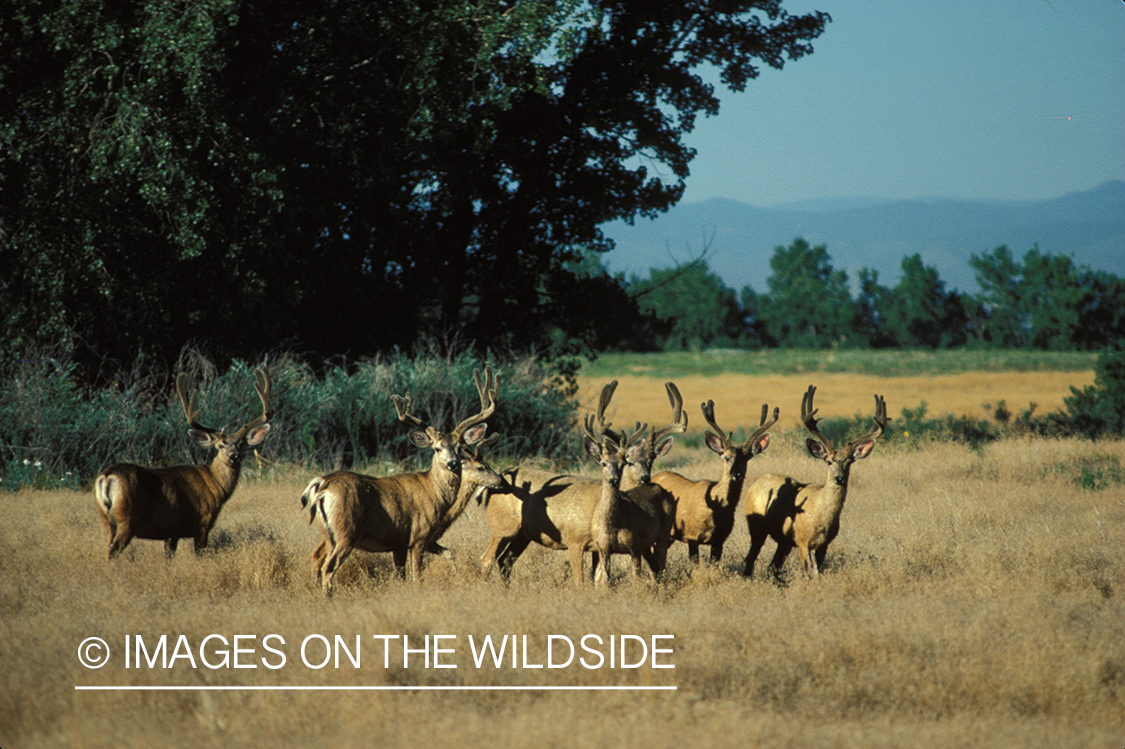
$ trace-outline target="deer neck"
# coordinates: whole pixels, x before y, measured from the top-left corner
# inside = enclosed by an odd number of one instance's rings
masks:
[[[732,506],[737,504],[745,481],[746,469],[744,465],[736,478],[731,470],[725,470],[713,487],[712,494],[712,500],[723,506]]]
[[[220,451],[209,466],[207,472],[213,482],[212,490],[217,497],[220,504],[225,503],[233,493],[239,479],[241,470],[241,461],[232,461],[229,456]]]
[[[591,519],[591,529],[595,539],[604,534],[608,534],[613,526],[613,519],[616,512],[619,499],[619,487],[613,485],[607,480],[603,480],[600,496]]]
[[[830,508],[836,513],[843,505],[846,497],[850,474],[850,466],[848,466],[839,474],[840,480],[838,481],[834,472],[830,469],[825,483],[820,492],[820,504],[826,508]]]
[[[443,464],[434,464],[427,473],[429,479],[434,489],[434,495],[443,507],[450,508],[456,505],[460,491],[461,481],[460,473],[451,470]]]

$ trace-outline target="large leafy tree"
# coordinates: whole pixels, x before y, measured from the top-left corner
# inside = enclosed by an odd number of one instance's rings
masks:
[[[855,310],[848,287],[846,272],[834,269],[825,245],[811,246],[799,236],[789,247],[776,246],[770,261],[771,274],[767,281],[769,290],[768,299],[761,300],[755,314],[764,324],[770,338],[787,347],[821,347],[848,341],[852,335]]]
[[[672,350],[699,350],[710,347],[731,347],[747,343],[745,321],[734,292],[723,284],[721,278],[710,270],[705,260],[700,259],[682,266],[651,270],[647,279],[632,278],[629,287],[643,309],[668,322],[667,331],[661,331],[658,343],[662,348]]]
[[[424,329],[461,329],[483,344],[522,345],[605,341],[614,327],[599,306],[634,310],[617,280],[571,270],[580,254],[612,247],[598,227],[611,219],[653,216],[680,199],[693,152],[682,141],[697,117],[718,112],[718,93],[700,74],[713,66],[726,89],[741,91],[763,64],[778,67],[807,53],[829,19],[821,13],[790,17],[776,0],[745,2],[690,1],[550,2],[546,0],[353,3],[336,0],[180,0],[140,3],[112,0],[10,0],[0,13],[0,276],[4,347],[10,351],[24,341],[78,343],[88,364],[102,357],[171,356],[189,337],[208,339],[219,353],[234,355],[285,344],[313,353],[366,353],[411,342]]]
[[[898,282],[882,299],[879,333],[892,339],[900,346],[936,348],[963,345],[967,338],[967,319],[959,293],[947,291],[935,267],[923,265],[920,255],[916,254],[904,258],[901,264],[902,274]]]
[[[1120,303],[1125,291],[1125,282],[1113,275],[1076,265],[1070,257],[1041,252],[1036,245],[1020,259],[1014,258],[1007,246],[1001,246],[990,252],[971,255],[970,261],[981,289],[976,301],[982,311],[981,329],[982,337],[995,345],[1047,349],[1098,348],[1125,336],[1125,314]]]

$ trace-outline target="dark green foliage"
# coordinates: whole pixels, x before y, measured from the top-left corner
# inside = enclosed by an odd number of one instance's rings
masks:
[[[648,279],[632,278],[629,287],[631,294],[639,301],[641,308],[668,322],[667,331],[658,336],[657,345],[664,350],[697,350],[746,346],[746,326],[734,292],[725,286],[717,275],[712,273],[703,259],[682,266],[651,270]]]
[[[759,298],[754,314],[762,323],[769,338],[786,347],[817,348],[846,342],[851,334],[854,311],[845,272],[833,269],[826,245],[811,247],[803,238],[797,237],[789,247],[776,246],[770,261],[772,273],[768,280],[769,298]]]
[[[1095,368],[1095,383],[1082,389],[1071,388],[1072,394],[1063,400],[1067,408],[1066,422],[1073,431],[1094,438],[1111,435],[1125,436],[1125,343],[1120,343],[1114,347],[1106,349],[1099,355]]]
[[[608,345],[644,321],[616,278],[572,272],[571,260],[613,247],[599,227],[610,220],[653,216],[679,201],[694,151],[683,142],[698,116],[718,113],[718,92],[699,73],[717,68],[722,88],[740,92],[764,64],[777,68],[808,53],[829,19],[819,12],[790,17],[779,2],[553,2],[549,0],[405,3],[210,0],[155,3],[6,1],[0,10],[0,333],[0,353],[11,356],[24,344],[71,347],[88,381],[104,382],[139,355],[168,368],[186,340],[206,340],[219,361],[252,358],[283,346],[317,360],[407,349],[424,333],[459,330],[481,347],[566,353]]]
[[[438,428],[448,430],[481,407],[471,372],[485,364],[470,355],[394,355],[344,364],[328,364],[320,374],[291,356],[267,358],[254,364],[237,360],[220,372],[209,359],[193,350],[182,355],[179,367],[194,382],[201,422],[216,429],[234,428],[260,414],[261,405],[253,388],[253,369],[263,365],[272,375],[271,432],[259,450],[262,461],[324,469],[364,466],[378,460],[422,466],[429,460],[408,439],[409,429],[398,419],[389,395],[411,393],[414,414]],[[85,392],[76,384],[75,364],[46,357],[28,358],[3,368],[0,388],[0,487],[13,490],[21,485],[77,487],[111,463],[124,461],[156,466],[210,460],[189,440],[183,410],[169,375],[142,374],[139,370],[122,375],[116,387]],[[514,460],[529,455],[554,456],[567,450],[575,432],[573,390],[533,359],[490,360],[500,383],[500,408],[488,423],[503,439],[491,450]]]

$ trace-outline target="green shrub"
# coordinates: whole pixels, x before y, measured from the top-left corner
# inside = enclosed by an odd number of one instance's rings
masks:
[[[1118,343],[1115,347],[1106,349],[1099,355],[1095,367],[1095,380],[1093,385],[1081,389],[1071,388],[1072,395],[1064,399],[1067,411],[1064,419],[1073,432],[1085,435],[1093,439],[1104,436],[1114,435],[1118,436],[1125,435],[1125,343]]]
[[[271,433],[259,452],[266,461],[326,469],[363,466],[376,461],[422,465],[428,458],[409,441],[407,427],[399,421],[389,395],[411,393],[413,414],[444,431],[481,408],[471,372],[485,364],[466,352],[451,356],[397,354],[351,363],[329,363],[319,372],[287,355],[268,357],[254,364],[236,360],[222,373],[198,350],[185,350],[177,368],[190,376],[201,423],[220,430],[234,429],[259,414],[261,406],[253,388],[253,370],[264,366],[271,375]],[[77,486],[111,463],[126,461],[152,466],[209,460],[188,437],[182,406],[174,390],[172,374],[123,373],[112,387],[88,392],[78,386],[73,365],[53,357],[26,357],[0,371],[0,489],[15,490],[22,486]],[[489,428],[502,436],[493,451],[514,459],[535,455],[554,457],[569,449],[575,430],[574,388],[534,358],[489,359],[500,383],[500,405]]]

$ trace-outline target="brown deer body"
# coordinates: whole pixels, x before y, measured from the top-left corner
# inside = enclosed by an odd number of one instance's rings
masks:
[[[175,553],[180,538],[192,537],[196,553],[206,547],[209,535],[223,506],[231,496],[237,484],[245,451],[263,441],[270,429],[269,378],[265,370],[257,370],[255,387],[263,406],[262,415],[229,434],[198,424],[194,395],[187,397],[187,377],[182,373],[176,380],[177,393],[183,406],[191,437],[203,448],[216,448],[216,454],[210,465],[186,465],[155,469],[128,463],[115,464],[103,470],[95,480],[95,502],[109,537],[108,558],[116,556],[135,538],[163,540],[169,558]]]
[[[302,497],[302,505],[314,516],[320,518],[328,545],[320,570],[324,592],[331,595],[334,573],[354,549],[375,552],[391,551],[400,576],[408,564],[412,581],[420,581],[422,556],[461,513],[469,497],[459,498],[463,448],[481,440],[487,427],[484,422],[495,412],[498,384],[494,385],[491,370],[486,369],[484,385],[477,370],[473,372],[481,402],[481,412],[464,420],[448,435],[426,424],[410,414],[411,397],[392,396],[400,420],[417,428],[409,435],[417,447],[434,449],[430,470],[378,478],[349,472],[341,472],[311,482]]]
[[[875,395],[874,428],[864,436],[848,441],[842,449],[836,450],[818,429],[813,402],[816,387],[810,386],[803,399],[801,416],[803,424],[815,437],[805,440],[809,454],[827,463],[827,478],[824,484],[803,483],[786,476],[771,474],[762,475],[749,488],[745,510],[751,542],[744,566],[743,576],[752,577],[755,562],[766,539],[771,537],[778,545],[770,567],[777,574],[791,550],[796,546],[806,575],[817,579],[830,544],[838,536],[841,514],[847,493],[850,471],[855,461],[865,458],[873,451],[876,439],[884,433],[888,421],[885,402],[881,396]]]
[[[530,543],[535,542],[547,548],[569,552],[572,583],[580,585],[584,580],[583,557],[585,550],[594,552],[594,572],[601,568],[593,526],[603,494],[603,481],[593,478],[556,474],[536,468],[520,467],[504,473],[509,486],[505,492],[486,492],[485,506],[492,537],[481,559],[483,573],[487,575],[496,564],[505,580],[509,579],[512,566]],[[666,383],[674,418],[668,427],[645,434],[645,428],[638,424],[633,437],[645,436],[622,455],[624,463],[617,500],[609,506],[601,505],[603,542],[614,528],[613,550],[617,553],[631,553],[634,548],[649,564],[655,577],[663,570],[667,546],[665,542],[672,517],[671,499],[662,489],[648,484],[652,461],[669,450],[672,433],[686,431],[686,418],[682,419],[682,400],[673,383]],[[618,445],[630,440],[611,430],[604,420],[605,410],[617,385],[615,380],[603,388],[598,408],[596,430],[593,421],[586,421],[585,429],[607,435]]]
[[[425,548],[426,553],[443,556],[455,565],[455,553],[438,542],[451,523],[460,516],[470,500],[475,498],[480,502],[479,494],[487,489],[500,490],[506,486],[504,478],[489,466],[477,451],[465,447],[457,498],[436,524],[437,530],[436,535]],[[362,486],[374,478],[348,472],[339,472],[311,479],[302,497],[302,503],[310,511],[310,522],[320,514],[322,524],[326,527],[326,515],[324,510],[322,488],[336,481],[351,487],[345,490],[357,495],[367,490]],[[326,535],[312,554],[314,570],[319,581],[324,560],[328,554],[331,545]],[[399,547],[392,549],[397,574],[401,577],[405,574],[407,547]],[[435,520],[432,516],[415,519],[409,518],[405,519],[413,531]]]
[[[708,447],[722,459],[722,473],[717,481],[700,480],[694,481],[674,472],[660,472],[652,480],[674,496],[675,514],[671,537],[687,544],[690,562],[697,563],[699,559],[698,551],[701,544],[711,546],[711,562],[721,561],[725,542],[733,529],[735,510],[743,489],[748,461],[768,447],[770,439],[769,429],[779,418],[779,410],[775,408],[771,419],[767,422],[768,406],[763,404],[760,425],[741,445],[734,445],[731,435],[720,428],[715,420],[713,400],[700,405],[704,418],[715,432],[705,432],[705,441]]]

